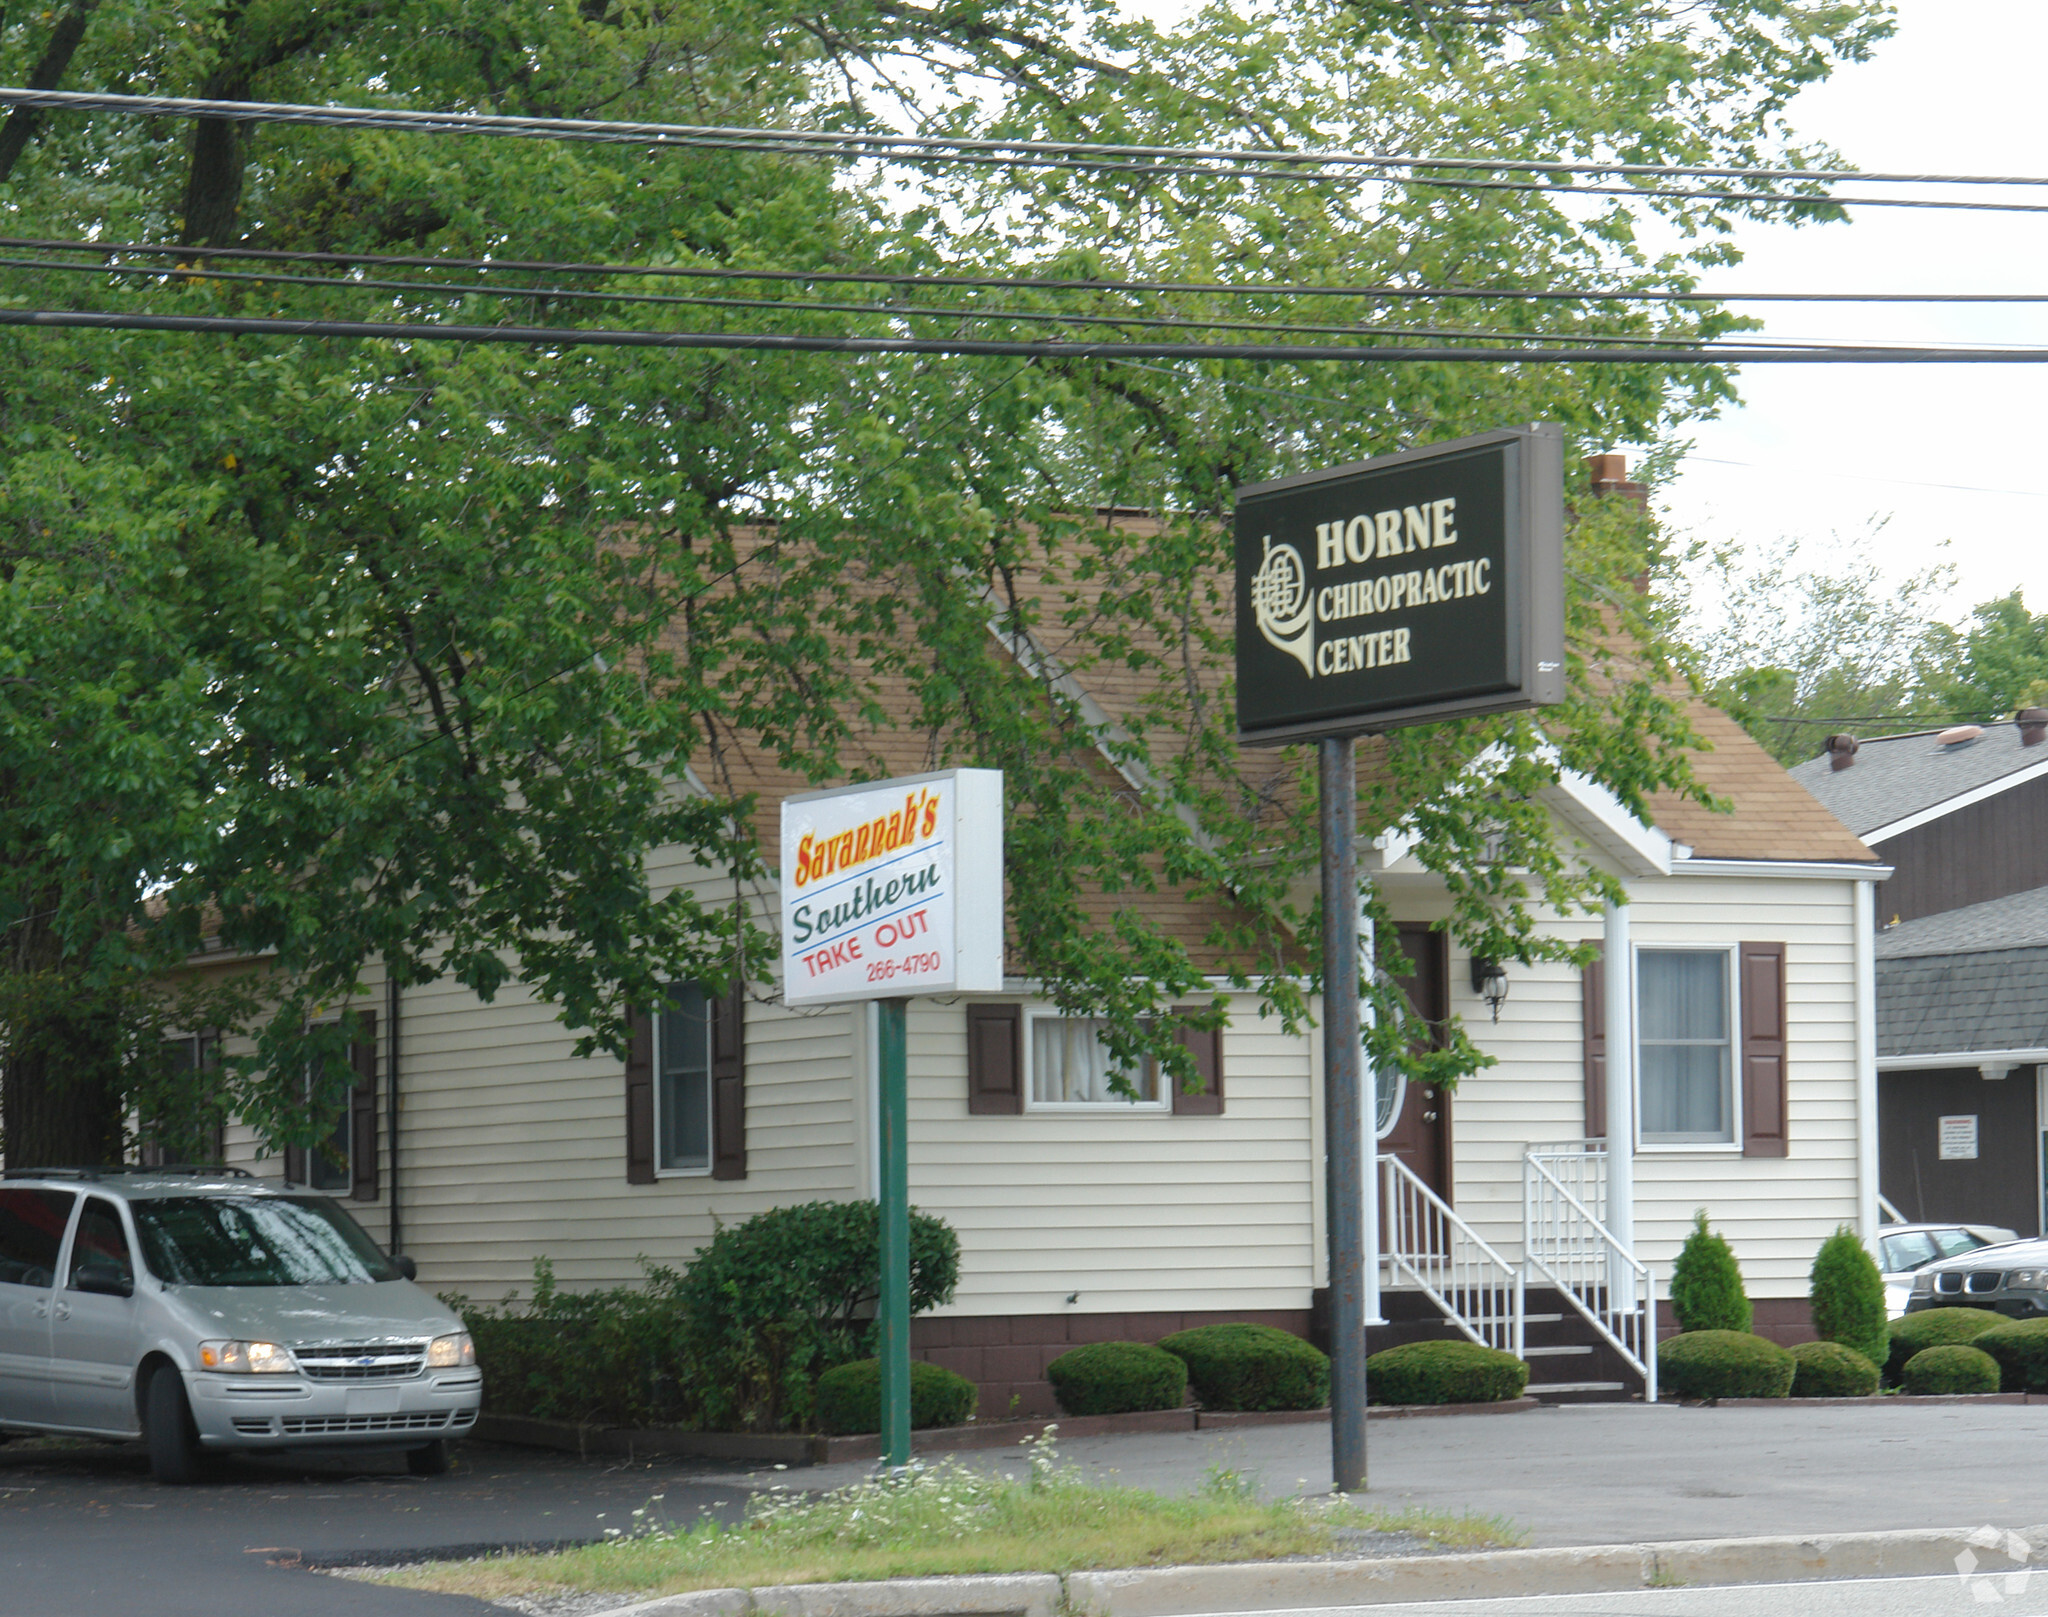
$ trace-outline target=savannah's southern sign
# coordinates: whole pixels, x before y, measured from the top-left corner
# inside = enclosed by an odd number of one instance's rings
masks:
[[[1403,724],[1541,705],[1564,697],[1562,549],[1562,435],[1554,426],[1505,430],[1241,489],[1236,506],[1237,669],[1239,738],[1251,745],[1381,730]]]
[[[787,798],[781,805],[781,935],[785,1003],[799,1005],[944,992],[1001,990],[1003,942],[1002,772],[960,769]]]

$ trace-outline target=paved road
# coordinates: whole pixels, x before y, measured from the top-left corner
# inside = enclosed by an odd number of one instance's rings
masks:
[[[1883,1405],[1853,1407],[1705,1408],[1590,1405],[1508,1414],[1374,1420],[1369,1429],[1370,1503],[1388,1508],[1409,1504],[1507,1517],[1537,1546],[1985,1525],[2015,1528],[2048,1521],[2048,1405]],[[1060,1445],[1064,1457],[1133,1485],[1172,1493],[1198,1490],[1211,1466],[1252,1474],[1268,1496],[1326,1492],[1331,1485],[1328,1424],[1078,1439]],[[861,1468],[838,1466],[799,1473],[807,1486],[836,1486]],[[964,1461],[1022,1469],[1021,1458],[1006,1454],[962,1455]]]
[[[475,1443],[463,1445],[451,1475],[417,1480],[392,1456],[237,1459],[212,1484],[170,1489],[153,1483],[138,1447],[41,1443],[0,1446],[0,1612],[9,1617],[72,1617],[104,1611],[155,1617],[447,1617],[497,1610],[476,1600],[391,1589],[308,1573],[304,1562],[406,1557],[408,1551],[596,1539],[658,1493],[666,1496],[655,1509],[673,1519],[693,1519],[703,1510],[735,1516],[745,1493],[695,1467],[590,1461]]]
[[[1765,1585],[1719,1589],[1667,1589],[1613,1594],[1528,1597],[1318,1609],[1311,1613],[1265,1613],[1262,1617],[1480,1617],[1965,1617],[2037,1617],[2048,1612],[2048,1573],[2035,1572],[2020,1586],[2008,1589],[2003,1578],[1968,1586],[1955,1576]]]

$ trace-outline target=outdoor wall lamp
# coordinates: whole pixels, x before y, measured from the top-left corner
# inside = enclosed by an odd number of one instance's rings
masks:
[[[1501,1007],[1508,995],[1508,980],[1503,965],[1496,960],[1473,956],[1470,965],[1471,984],[1474,992],[1482,997],[1489,1008],[1492,1020],[1498,1023]]]

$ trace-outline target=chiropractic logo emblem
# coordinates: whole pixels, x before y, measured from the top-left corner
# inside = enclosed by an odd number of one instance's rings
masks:
[[[1979,1571],[1980,1561],[1975,1549],[1965,1548],[1954,1558],[1959,1580],[1975,1602],[1989,1604],[2025,1594],[2033,1570],[2029,1564],[2033,1551],[2029,1542],[2016,1533],[1986,1525],[1967,1533],[1965,1543],[2007,1559],[2016,1564],[2010,1568]]]
[[[1258,628],[1268,643],[1296,658],[1310,677],[1315,675],[1313,639],[1313,603],[1302,556],[1291,544],[1275,545],[1267,534],[1262,564],[1251,582],[1252,602]]]

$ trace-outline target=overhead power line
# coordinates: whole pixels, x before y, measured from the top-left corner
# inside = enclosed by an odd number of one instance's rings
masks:
[[[1317,296],[1389,300],[1459,300],[1720,303],[1782,302],[1936,304],[2048,304],[2048,291],[1972,293],[1880,292],[1691,291],[1631,288],[1547,288],[1294,283],[1192,282],[1102,278],[949,275],[910,271],[862,271],[454,257],[93,241],[69,239],[0,237],[0,249],[168,257],[187,262],[226,260],[363,265],[490,272],[977,289],[1292,297]]]
[[[1743,350],[1717,346],[1585,349],[1214,343],[870,337],[799,334],[490,326],[0,308],[0,326],[498,344],[549,347],[590,346],[769,352],[985,356],[1116,361],[1120,359],[1245,360],[1305,363],[1468,363],[1843,364],[2035,364],[2048,362],[2048,347],[2015,349],[1832,347]]]
[[[145,96],[0,87],[0,106],[350,128],[801,155],[854,160],[1082,170],[1142,177],[1184,177],[1325,182],[1386,180],[1406,170],[1405,183],[1455,189],[1537,191],[1664,200],[1818,206],[1889,206],[2048,213],[2048,203],[1700,189],[1664,190],[1634,185],[1610,186],[1442,178],[1445,174],[1514,173],[1565,176],[1715,179],[1804,184],[1856,183],[2009,186],[2048,186],[2048,179],[2014,175],[1980,176],[1546,160],[1467,154],[1436,156],[1332,150],[1158,146],[694,125]]]

